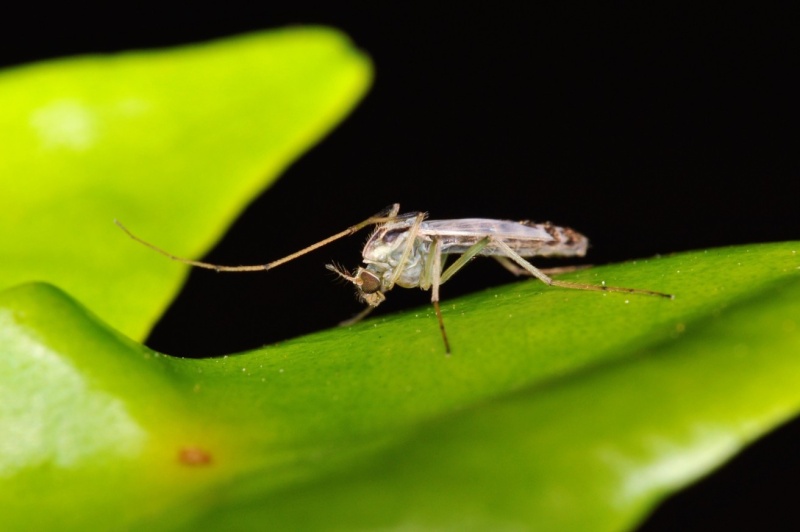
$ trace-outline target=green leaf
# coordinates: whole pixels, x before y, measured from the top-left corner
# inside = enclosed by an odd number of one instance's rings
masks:
[[[0,528],[253,529],[338,529],[435,528],[467,529],[618,530],[634,527],[659,500],[714,468],[752,440],[798,412],[800,400],[800,263],[797,242],[710,250],[592,269],[564,276],[569,279],[667,291],[677,296],[671,299],[547,288],[537,281],[525,281],[445,302],[444,316],[453,345],[453,356],[445,356],[432,311],[421,309],[297,339],[241,355],[205,360],[177,359],[152,352],[113,331],[63,293],[45,285],[26,285],[0,295]]]
[[[111,223],[117,217],[137,232],[180,255],[196,257],[211,246],[250,200],[338,122],[362,95],[370,81],[370,63],[339,31],[309,27],[284,29],[167,50],[133,52],[55,60],[0,72],[0,184],[0,289],[33,280],[50,282],[66,290],[118,329],[135,338],[143,338],[177,292],[186,273],[142,247],[134,245]]]

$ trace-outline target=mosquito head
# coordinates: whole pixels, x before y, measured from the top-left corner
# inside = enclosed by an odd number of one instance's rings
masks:
[[[374,308],[386,299],[381,289],[381,281],[377,274],[359,266],[353,275],[340,266],[333,264],[327,264],[326,268],[356,286],[358,295],[361,300]]]
[[[362,294],[375,294],[381,290],[381,282],[378,276],[367,269],[359,268],[356,274],[357,285]]]
[[[376,307],[386,299],[381,289],[382,286],[380,278],[374,273],[364,268],[359,267],[355,274],[353,282],[356,286],[360,299],[372,307]]]

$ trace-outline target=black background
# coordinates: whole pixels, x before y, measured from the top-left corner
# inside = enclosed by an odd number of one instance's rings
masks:
[[[547,220],[579,229],[591,238],[590,262],[598,264],[712,246],[797,239],[800,222],[798,212],[797,20],[782,12],[722,5],[683,8],[667,5],[507,7],[493,5],[483,9],[434,7],[317,5],[299,1],[287,6],[146,7],[124,5],[81,12],[74,4],[62,13],[32,5],[6,15],[0,38],[0,64],[7,65],[66,55],[174,45],[289,24],[326,24],[345,30],[375,61],[376,79],[370,94],[346,122],[298,162],[264,196],[255,201],[206,260],[227,264],[264,263],[339,230],[397,201],[407,210],[427,210],[433,218],[482,217]],[[206,356],[241,351],[331,326],[360,308],[349,288],[335,283],[322,266],[331,259],[353,267],[359,259],[364,236],[338,243],[269,274],[220,275],[195,270],[185,289],[147,342],[158,351],[185,356]],[[792,498],[800,479],[797,457],[800,428],[790,425],[746,451],[723,470],[664,504],[643,530],[745,529],[756,524],[782,530],[798,524]],[[442,290],[445,298],[512,280],[504,270],[476,261]],[[382,311],[427,304],[427,293],[395,289]]]

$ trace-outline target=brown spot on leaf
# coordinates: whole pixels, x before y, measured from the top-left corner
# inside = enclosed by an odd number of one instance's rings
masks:
[[[191,466],[202,466],[210,464],[212,460],[212,457],[210,453],[198,447],[192,446],[181,448],[179,452],[179,461],[183,464]]]

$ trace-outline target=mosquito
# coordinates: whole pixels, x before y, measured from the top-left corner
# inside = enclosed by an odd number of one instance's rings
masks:
[[[342,238],[349,236],[369,226],[376,226],[362,251],[363,263],[352,272],[334,264],[327,264],[326,268],[355,286],[359,299],[366,304],[365,310],[340,325],[349,325],[360,321],[386,299],[385,294],[396,285],[405,288],[418,288],[431,291],[431,298],[447,355],[451,350],[440,307],[440,287],[477,256],[490,256],[515,275],[530,275],[550,286],[572,289],[635,294],[673,299],[673,295],[649,290],[572,282],[554,279],[542,270],[532,265],[525,257],[583,257],[587,251],[588,238],[570,228],[543,223],[476,218],[445,220],[428,220],[425,212],[399,214],[400,204],[393,204],[375,215],[342,231],[291,254],[267,264],[234,266],[219,265],[178,257],[138,237],[115,219],[116,224],[134,240],[178,262],[219,272],[243,272],[268,271]],[[459,255],[447,268],[449,255]]]

